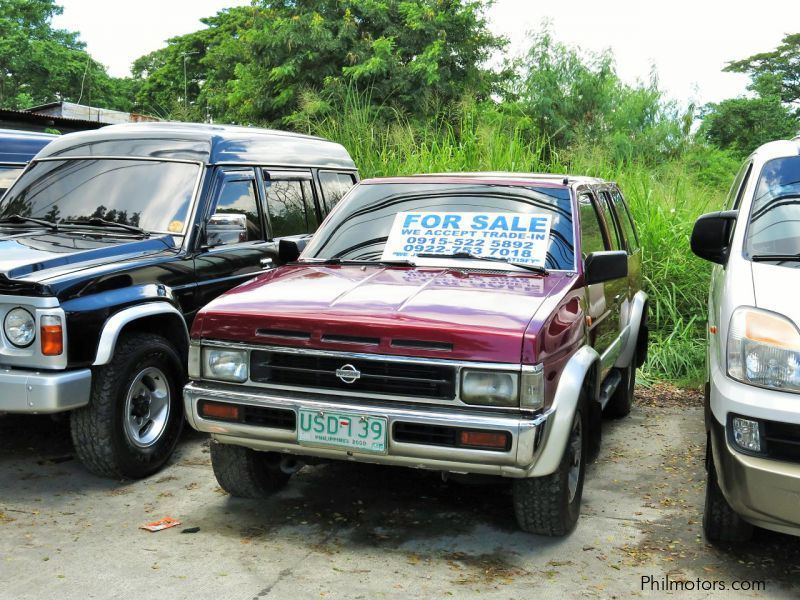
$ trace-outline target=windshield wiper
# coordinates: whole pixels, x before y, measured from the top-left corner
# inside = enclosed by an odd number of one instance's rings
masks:
[[[549,271],[545,268],[540,266],[514,262],[510,260],[501,257],[477,255],[469,252],[462,252],[448,254],[426,253],[417,254],[416,256],[422,258],[468,259],[503,263],[509,265],[538,273],[545,276],[549,275]]]
[[[137,233],[145,237],[149,237],[150,234],[142,228],[135,226],[116,222],[97,217],[90,217],[92,218],[80,219],[65,219],[60,221],[61,224],[68,225],[86,225],[94,227],[113,227]]]
[[[55,222],[16,214],[0,219],[0,224],[15,224],[34,223],[48,228],[55,231],[58,231],[58,226]]]
[[[752,261],[760,262],[777,261],[800,261],[800,254],[758,254],[750,256]]]
[[[390,266],[413,267],[417,264],[407,260],[373,260],[351,259],[343,259],[336,257],[325,259],[305,259],[297,262],[305,263],[327,265],[375,265]]]

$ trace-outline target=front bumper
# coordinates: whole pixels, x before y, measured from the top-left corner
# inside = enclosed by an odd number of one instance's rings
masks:
[[[706,415],[707,428],[710,433],[711,449],[720,487],[726,499],[736,513],[756,526],[800,536],[800,464],[786,461],[747,455],[733,448],[726,435],[727,412],[732,412],[748,417],[798,423],[800,416],[797,412],[787,414],[782,397],[785,393],[763,390],[735,382],[717,370],[712,373],[710,389],[710,403]]]
[[[21,413],[48,414],[68,411],[88,404],[91,391],[91,371],[86,369],[52,372],[0,367],[0,413]]]
[[[453,408],[364,401],[356,404],[346,397],[322,394],[309,394],[276,390],[246,389],[191,381],[184,389],[185,414],[191,425],[197,430],[210,433],[222,443],[240,445],[255,449],[324,458],[395,465],[459,473],[469,473],[520,478],[531,477],[545,434],[549,414],[526,417],[518,413],[502,414]],[[198,413],[198,403],[201,399],[259,407],[292,410],[297,420],[299,408],[354,414],[379,416],[388,418],[388,441],[386,454],[368,454],[346,449],[324,448],[297,444],[297,430],[282,429],[205,419]],[[395,426],[397,422],[507,432],[512,436],[510,445],[506,451],[496,451],[405,442],[395,439]]]

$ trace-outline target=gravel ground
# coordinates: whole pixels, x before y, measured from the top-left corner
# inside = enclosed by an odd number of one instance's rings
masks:
[[[344,463],[305,467],[284,490],[265,503],[232,499],[219,489],[209,466],[207,438],[187,433],[172,464],[160,474],[139,482],[106,481],[89,476],[72,456],[67,423],[38,417],[0,417],[0,598],[35,598],[240,599],[285,598],[443,598],[620,597],[662,595],[642,578],[664,586],[666,577],[676,585],[733,585],[735,581],[764,580],[765,591],[726,592],[719,597],[796,597],[800,594],[800,539],[760,530],[746,547],[716,549],[702,538],[701,523],[704,486],[702,400],[698,394],[660,386],[639,392],[635,409],[628,419],[604,422],[603,450],[587,474],[582,515],[576,531],[564,539],[547,539],[515,531],[508,486],[478,486],[442,481],[437,473]],[[181,526],[155,533],[140,530],[140,525],[168,516],[181,520]],[[672,592],[681,597],[708,597],[708,591]]]

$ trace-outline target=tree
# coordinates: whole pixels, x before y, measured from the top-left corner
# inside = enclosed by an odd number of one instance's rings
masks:
[[[756,84],[769,82],[773,89],[776,90],[782,102],[789,104],[800,102],[800,33],[785,35],[780,44],[775,50],[757,54],[741,60],[730,62],[724,70],[729,72],[746,73],[750,75]]]
[[[262,0],[251,6],[226,10],[205,21],[209,29],[171,39],[167,48],[135,61],[134,75],[143,81],[139,98],[142,102],[176,108],[176,99],[183,99],[183,60],[186,53],[188,99],[183,104],[195,106],[190,114],[196,119],[208,108],[215,118],[235,122],[284,125],[294,123],[308,107],[307,98],[314,97],[331,106],[351,88],[369,89],[373,103],[418,115],[432,108],[460,100],[465,94],[484,99],[494,91],[498,75],[482,66],[493,51],[504,47],[505,40],[490,34],[484,16],[485,2],[466,0]]]
[[[800,133],[800,109],[792,106],[800,101],[800,34],[784,36],[781,44],[775,50],[754,55],[742,60],[730,62],[724,71],[746,73],[752,77],[748,88],[753,96],[725,100],[717,104],[710,104],[703,108],[703,122],[699,131],[707,140],[721,148],[733,150],[736,154],[746,155],[762,144],[773,140],[789,138]]]
[[[506,96],[532,121],[537,132],[548,140],[550,146],[556,150],[577,146],[601,146],[614,161],[637,159],[655,160],[680,150],[688,135],[688,127],[675,103],[665,101],[655,76],[646,84],[628,85],[621,81],[616,72],[611,52],[588,53],[555,41],[549,29],[545,29],[531,37],[529,50],[516,66],[517,73]]]
[[[50,21],[63,10],[52,0],[3,0],[0,4],[0,106],[8,108],[25,108],[32,105],[61,100],[80,101],[110,108],[129,109],[131,102],[127,80],[114,80],[106,73],[105,68],[90,57],[77,33],[53,28]]]
[[[729,149],[741,156],[745,156],[764,143],[775,140],[790,138],[798,133],[798,120],[786,106],[782,104],[777,96],[748,98],[744,97],[724,100],[717,104],[709,104],[704,109],[704,116],[700,132],[708,141],[723,149]]]

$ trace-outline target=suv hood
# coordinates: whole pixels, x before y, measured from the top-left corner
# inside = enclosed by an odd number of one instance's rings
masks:
[[[280,268],[241,286],[215,300],[200,312],[194,323],[193,336],[262,344],[287,345],[346,351],[419,356],[462,360],[519,363],[526,329],[547,296],[570,287],[574,275],[554,273],[547,277],[523,272],[465,270],[445,268],[410,268],[295,265]]]
[[[793,292],[800,286],[800,265],[796,263],[784,263],[784,265],[778,265],[760,262],[751,262],[755,301],[756,307],[778,313],[791,319],[800,329],[800,306]]]
[[[102,234],[88,236],[77,232],[36,232],[7,234],[0,236],[0,293],[16,291],[24,287],[41,288],[47,279],[101,264],[116,263],[131,258],[159,252],[173,247],[172,236],[154,237],[144,239]]]

